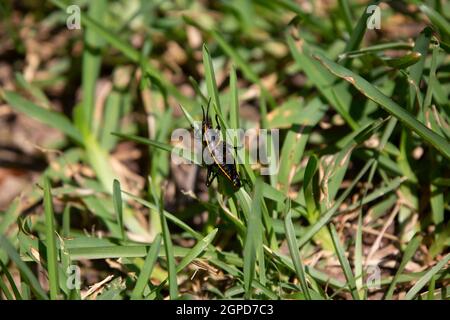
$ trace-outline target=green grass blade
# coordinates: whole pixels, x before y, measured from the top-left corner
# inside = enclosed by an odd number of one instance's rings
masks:
[[[21,112],[42,122],[43,123],[59,130],[78,143],[83,145],[83,139],[80,132],[75,128],[67,117],[60,113],[52,111],[42,108],[28,100],[16,93],[11,91],[3,91],[2,94],[3,98],[7,101],[10,106]]]
[[[6,252],[10,258],[16,265],[21,272],[24,282],[29,285],[31,289],[38,299],[44,300],[48,300],[48,297],[40,285],[38,281],[32,272],[25,263],[24,263],[19,255],[6,237],[2,234],[0,234],[0,248],[6,251]]]
[[[185,254],[183,258],[177,266],[176,270],[176,274],[180,272],[205,251],[210,245],[217,233],[218,229],[217,228],[212,231],[205,237],[198,241],[196,245],[192,248]],[[162,281],[158,288],[161,288],[167,282],[167,278],[163,281]]]
[[[309,159],[305,169],[305,172],[303,182],[303,189],[308,217],[314,216],[318,209],[317,200],[317,194],[315,194],[314,182],[313,179],[318,169],[318,165],[319,161],[316,155],[312,155]]]
[[[121,193],[121,189],[120,182],[116,179],[114,179],[113,186],[113,202],[118,224],[120,229],[121,235],[121,239],[125,241],[125,233],[123,221],[123,205]]]
[[[432,46],[432,56],[430,66],[429,78],[428,83],[427,89],[424,100],[423,107],[423,109],[424,115],[428,109],[431,107],[432,99],[433,94],[435,90],[435,87],[439,85],[439,83],[436,76],[436,71],[438,67],[437,59],[439,55],[440,51],[440,50],[439,46]]]
[[[434,276],[432,276],[428,289],[427,300],[434,300],[434,296],[436,281],[436,277]]]
[[[431,279],[434,275],[444,267],[445,267],[450,260],[450,254],[448,254],[432,268],[423,275],[416,283],[407,293],[405,297],[405,300],[410,300],[414,299],[419,292]]]
[[[412,258],[416,252],[417,249],[422,241],[422,237],[420,236],[416,236],[409,242],[405,250],[400,264],[397,269],[396,273],[391,282],[388,289],[384,295],[384,299],[389,300],[391,300],[398,280],[404,269],[406,265]]]
[[[423,13],[427,15],[431,22],[438,27],[440,31],[448,37],[450,37],[450,24],[441,14],[425,4],[420,4],[419,8]]]
[[[2,270],[8,280],[9,284],[10,285],[16,299],[17,300],[22,300],[22,297],[11,274],[6,267],[0,258],[0,270]],[[2,289],[7,289],[5,290],[7,291],[4,290],[5,294],[9,293],[9,291],[6,287]],[[3,282],[4,281],[0,280],[0,284],[3,284]],[[8,300],[12,300],[12,298]]]
[[[146,257],[144,264],[142,268],[131,295],[131,299],[137,299],[141,298],[144,291],[145,287],[148,282],[152,272],[154,266],[157,260],[159,254],[161,243],[161,235],[157,234],[155,237]]]
[[[311,298],[306,280],[306,276],[303,264],[300,257],[299,248],[296,237],[293,223],[292,222],[292,214],[290,208],[290,203],[286,207],[287,213],[285,217],[284,224],[285,231],[289,249],[294,266],[303,292],[306,300],[311,300]]]
[[[362,210],[363,209],[359,210],[357,226],[355,242],[354,263],[355,283],[357,291],[360,295],[365,296],[363,289],[363,245],[362,222]]]
[[[293,172],[298,166],[301,160],[308,140],[310,135],[311,129],[305,126],[295,125],[288,131],[281,150],[279,170],[277,177],[279,188],[282,191],[286,194],[288,193],[292,182]]]
[[[5,212],[1,214],[0,227],[0,234],[6,234],[6,232],[11,225],[15,223],[21,212],[20,199],[19,197],[12,201],[8,208]]]
[[[226,42],[226,40],[221,36],[222,35],[214,30],[210,32],[212,36],[217,42],[222,49],[233,61],[236,65],[242,72],[242,73],[246,79],[258,85],[261,91],[263,97],[267,99],[271,106],[275,106],[275,102],[273,98],[268,91],[264,86],[260,80],[260,78],[256,72],[252,68],[250,63],[246,62],[236,50]]]
[[[415,64],[420,61],[421,57],[422,59],[422,54],[419,52],[411,52],[411,53],[404,55],[400,57],[390,58],[386,58],[382,59],[383,63],[392,68],[399,69],[404,69]]]
[[[236,71],[234,67],[234,65],[231,69],[230,74],[230,102],[231,100],[230,112],[229,116],[230,116],[229,122],[230,126],[231,129],[235,129],[239,128],[239,96],[237,84],[237,80]]]
[[[163,212],[167,219],[185,231],[198,240],[200,240],[203,238],[201,234],[197,232],[188,225],[178,218],[172,214],[164,210]],[[140,198],[125,191],[122,191],[126,194],[132,199],[152,210],[158,210],[158,206],[145,200]]]
[[[197,130],[200,129],[199,124],[199,123],[195,121],[189,112],[181,105],[180,106],[180,107],[189,123],[193,128]]]
[[[417,88],[419,87],[423,72],[426,58],[427,54],[433,31],[430,27],[426,27],[420,34],[418,38],[416,39],[412,54],[420,54],[418,62],[409,68],[409,79],[410,77],[409,86],[409,90],[408,111],[413,112],[414,108],[414,104],[416,97]],[[423,103],[419,100],[419,104]]]
[[[352,22],[353,20],[349,3],[347,0],[339,0],[338,3],[339,3],[339,7],[342,13],[342,18],[344,21],[346,29],[349,34],[351,34],[353,30]]]
[[[85,118],[87,128],[97,127],[100,121],[93,123],[96,83],[98,77],[100,72],[101,64],[101,49],[103,45],[103,40],[91,27],[87,27],[84,33],[84,44],[82,60],[82,72],[83,110],[83,114]],[[103,0],[89,2],[89,9],[87,15],[97,22],[102,22],[107,8],[107,1]]]
[[[174,147],[168,144],[159,142],[154,140],[148,139],[142,137],[114,132],[112,134],[116,136],[124,139],[129,140],[142,144],[144,144],[152,146],[171,153],[174,148]]]
[[[201,100],[201,104],[202,102],[205,106],[208,102],[208,99],[203,93],[200,88],[200,86],[196,80],[191,76],[188,77],[190,83],[194,90],[197,96],[199,96]]]
[[[55,229],[54,215],[50,182],[45,176],[44,181],[44,206],[46,230],[46,235],[47,263],[49,281],[50,293],[50,297],[52,300],[56,300],[58,296],[59,292],[58,264],[58,259],[57,255]]]
[[[9,290],[6,286],[6,285],[0,277],[0,295],[2,292],[6,300],[13,300],[13,296],[12,295],[9,291]],[[0,300],[3,300],[3,296],[2,299]]]
[[[178,298],[178,288],[176,267],[175,262],[175,258],[173,250],[173,246],[170,235],[171,235],[163,209],[163,192],[161,192],[161,196],[159,202],[159,207],[160,219],[162,228],[166,258],[168,270],[169,278],[169,290],[170,298],[173,300]]]
[[[333,224],[330,224],[329,228],[330,230],[332,240],[335,247],[335,251],[337,255],[345,276],[346,277],[351,294],[354,300],[360,300],[359,294],[356,285],[355,279],[348,260],[345,254],[345,250],[340,242],[339,237]]]
[[[211,34],[225,53],[232,58],[233,61],[239,69],[241,69],[244,76],[250,81],[256,84],[260,84],[259,76],[252,69],[250,64],[244,60],[236,50],[230,46],[222,36],[217,32],[213,30]]]
[[[262,245],[262,237],[263,229],[261,221],[262,212],[262,190],[263,184],[261,180],[255,182],[255,194],[252,200],[250,213],[248,217],[248,224],[243,253],[244,261],[244,287],[247,299],[251,298],[252,283],[255,274],[257,255]]]
[[[212,242],[217,234],[218,230],[219,229],[215,228],[209,234],[199,241],[197,243],[180,262],[177,266],[177,273],[184,269],[187,266],[195,259],[203,253]]]
[[[371,53],[376,53],[381,51],[390,50],[412,50],[413,47],[411,43],[405,42],[388,42],[390,43],[377,44],[352,51],[343,53],[344,54],[339,55],[339,58],[342,59],[347,57],[352,58]]]
[[[43,91],[39,88],[31,83],[27,82],[27,81],[22,73],[16,72],[15,75],[16,80],[19,86],[26,90],[33,98],[38,104],[46,108],[49,108],[51,104],[50,102]]]
[[[295,41],[293,37],[289,36],[287,38],[288,45],[294,59],[301,70],[303,70],[307,76],[314,85],[327,100],[330,104],[345,120],[351,128],[355,130],[359,127],[358,123],[354,120],[347,109],[342,107],[345,106],[350,105],[351,96],[344,86],[338,87],[335,83],[335,79],[328,73],[327,73],[325,68],[311,57],[312,49],[308,43],[300,41]]]
[[[318,17],[306,12],[301,8],[299,4],[291,0],[280,0],[272,2],[274,5],[279,6],[295,13],[300,19],[313,28],[322,34],[326,37],[330,39],[330,38],[335,37],[336,32],[334,31],[331,24],[324,23],[323,19],[318,18]]]
[[[145,138],[133,135],[118,133],[111,133],[118,137],[128,140],[134,141],[138,143],[148,145],[168,152],[172,152],[177,155],[181,157],[198,165],[201,165],[201,162],[196,155],[189,150],[180,147],[175,147],[169,144],[160,142],[155,140]]]
[[[332,217],[336,214],[337,210],[342,203],[350,194],[353,189],[362,177],[365,174],[372,164],[374,160],[370,159],[366,164],[352,182],[351,184],[342,194],[336,201],[332,208],[331,208],[326,212],[322,215],[320,217],[315,224],[310,227],[298,241],[299,247],[301,247],[311,240],[311,239],[320,229],[331,221]]]
[[[99,133],[99,138],[100,144],[102,148],[109,151],[114,148],[117,138],[110,133],[119,130],[122,110],[126,105],[125,103],[126,99],[126,95],[119,91],[118,89],[114,88],[112,93],[106,98],[104,109],[101,127],[101,131]]]
[[[81,24],[86,27],[89,28],[99,36],[122,53],[129,59],[138,64],[142,63],[143,72],[147,73],[163,86],[166,90],[172,94],[182,103],[186,105],[193,106],[193,102],[184,95],[161,74],[156,68],[146,61],[141,62],[141,53],[129,44],[118,37],[116,33],[112,32],[96,21],[92,19],[87,15],[82,13],[81,16]],[[53,4],[65,12],[68,5],[65,1],[57,0],[50,0]]]
[[[67,238],[70,237],[71,219],[71,208],[72,208],[70,204],[67,204],[64,209],[63,213],[62,224],[62,236]]]
[[[388,97],[384,95],[381,91],[360,76],[328,59],[325,55],[318,53],[313,56],[318,60],[333,74],[349,82],[364,95],[371,100],[377,103],[385,110],[395,117],[406,126],[423,138],[425,141],[433,146],[450,160],[450,143],[446,141],[443,137],[437,134],[425,126],[417,120],[409,113]]]
[[[372,0],[364,9],[362,14],[357,23],[345,48],[345,52],[353,51],[357,49],[361,43],[367,29],[367,21],[373,12],[371,12],[367,9],[369,6],[378,4],[380,2],[377,0]],[[343,60],[344,65],[348,67],[351,64],[351,60]]]
[[[220,102],[219,94],[215,76],[214,68],[210,54],[206,44],[204,44],[202,49],[203,55],[203,63],[205,71],[205,79],[207,86],[208,93],[212,101],[216,106],[220,110],[222,110]]]
[[[360,201],[360,207],[358,215],[357,227],[356,234],[355,242],[354,263],[354,270],[356,283],[356,287],[359,294],[364,299],[366,298],[367,294],[363,287],[364,286],[363,281],[363,229],[363,206],[362,204],[367,196],[368,190],[372,184],[373,179],[378,163],[376,160],[372,165],[367,182],[367,186],[363,189],[363,194]],[[382,136],[381,142],[378,148],[381,152],[384,147],[383,140]],[[388,126],[387,132],[389,132],[389,128]]]
[[[117,177],[111,164],[109,154],[106,150],[102,148],[97,140],[91,132],[87,132],[84,136],[85,145],[86,149],[86,156],[90,164],[94,170],[105,191],[112,195],[113,180]]]

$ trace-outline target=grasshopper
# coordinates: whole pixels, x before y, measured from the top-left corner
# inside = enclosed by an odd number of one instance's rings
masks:
[[[209,116],[210,99],[209,99],[206,111],[201,104],[203,114],[202,125],[202,139],[203,145],[208,151],[207,156],[211,157],[211,164],[207,164],[207,177],[206,186],[209,187],[214,180],[219,174],[232,184],[235,189],[239,189],[242,186],[240,177],[238,173],[234,159],[228,145],[220,137],[220,126],[217,114],[215,118],[218,126],[214,129],[212,126],[212,122]],[[233,159],[232,163],[226,163],[226,159]]]

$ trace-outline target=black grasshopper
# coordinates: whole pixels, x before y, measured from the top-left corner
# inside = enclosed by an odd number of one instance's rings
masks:
[[[220,137],[220,127],[217,114],[216,117],[217,126],[214,130],[209,115],[210,99],[207,106],[206,114],[202,104],[203,119],[202,122],[202,141],[205,152],[204,155],[211,157],[206,165],[207,169],[207,177],[206,186],[210,186],[213,181],[219,174],[232,184],[235,189],[239,189],[241,186],[241,180],[236,168],[236,165],[233,157],[228,145]]]

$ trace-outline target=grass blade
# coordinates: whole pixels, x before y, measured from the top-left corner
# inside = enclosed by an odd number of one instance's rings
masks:
[[[209,234],[199,241],[197,243],[189,252],[180,262],[177,267],[177,273],[179,272],[187,266],[195,259],[202,254],[211,243],[214,239],[219,229],[215,228]]]
[[[51,190],[50,182],[46,176],[44,179],[44,204],[46,231],[47,264],[49,281],[50,293],[50,297],[52,300],[56,300],[58,296],[59,292],[58,264],[58,260],[57,253],[56,244],[54,215]]]
[[[384,299],[389,300],[391,300],[395,289],[396,284],[405,267],[407,263],[411,260],[420,244],[422,241],[422,237],[420,236],[416,236],[409,242],[405,250],[400,264],[397,270],[395,275],[392,280],[387,291],[386,292],[384,296]]]
[[[157,260],[159,254],[161,242],[161,235],[159,234],[155,236],[155,237],[146,257],[145,261],[135,285],[131,295],[131,299],[137,299],[141,298],[144,291],[145,287],[148,282],[152,272],[154,266]]]
[[[176,270],[175,259],[172,242],[170,236],[170,231],[168,227],[167,221],[163,209],[163,193],[162,191],[159,203],[159,207],[160,219],[162,228],[166,258],[168,268],[169,280],[169,290],[170,298],[173,300],[178,298],[178,293],[177,274]]]
[[[199,130],[200,128],[198,120],[197,122],[196,122],[188,111],[181,105],[180,106],[181,110],[182,110],[184,115],[188,121],[190,125],[195,129],[193,130]]]
[[[417,120],[409,113],[388,97],[384,95],[381,91],[360,76],[328,59],[325,55],[318,53],[313,56],[318,60],[333,74],[349,82],[364,95],[377,103],[385,110],[391,114],[399,120],[406,126],[416,133],[439,151],[450,160],[450,143],[446,141],[443,137],[437,134],[425,126]]]
[[[342,107],[350,105],[351,96],[344,86],[339,87],[334,84],[335,80],[320,63],[319,63],[310,57],[312,49],[308,43],[300,41],[295,41],[292,36],[288,36],[287,40],[289,48],[298,66],[304,71],[308,78],[312,81],[314,85],[327,100],[330,104],[345,120],[351,128],[355,130],[359,127],[358,123],[353,119],[348,110]]]
[[[83,143],[83,139],[80,132],[72,124],[68,118],[63,115],[63,114],[45,109],[35,104],[16,93],[11,91],[3,91],[2,94],[3,98],[7,101],[10,106],[25,114],[38,120],[45,124],[55,128],[59,130],[78,143],[82,145]]]
[[[4,283],[0,273],[0,294],[3,293],[4,297],[8,300],[13,300],[13,296],[12,295],[9,291],[9,290],[6,286],[5,281]],[[3,301],[3,296],[2,299]]]
[[[195,259],[203,253],[211,243],[217,233],[218,229],[217,228],[212,231],[205,237],[198,241],[196,245],[192,248],[185,254],[183,258],[177,266],[176,270],[176,274],[180,272],[186,267]],[[165,279],[157,288],[157,290],[164,286],[167,281],[167,279]]]
[[[233,61],[236,65],[242,72],[242,73],[246,79],[258,85],[261,91],[262,95],[267,99],[271,106],[275,106],[275,102],[273,98],[260,80],[260,78],[256,72],[254,72],[250,64],[244,60],[241,56],[233,47],[229,45],[226,41],[220,34],[214,30],[210,32],[213,37],[217,42],[222,49]]]
[[[189,106],[193,106],[193,101],[187,98],[159,72],[156,68],[146,61],[141,62],[141,55],[139,51],[135,49],[129,44],[121,39],[114,33],[109,30],[102,25],[85,14],[81,14],[81,24],[95,32],[99,36],[115,48],[121,52],[129,59],[138,64],[142,63],[143,72],[147,73],[163,86],[166,90],[172,94],[182,103]],[[57,0],[50,0],[53,4],[65,12],[68,5],[65,1]]]
[[[360,300],[359,294],[356,285],[355,279],[348,260],[345,255],[345,251],[343,247],[340,242],[339,237],[334,226],[331,223],[329,227],[333,243],[335,247],[335,251],[337,255],[345,276],[346,277],[351,294],[354,300]]]
[[[370,6],[378,4],[380,0],[371,1],[363,11],[362,15],[358,21],[345,48],[345,52],[353,51],[357,49],[361,43],[362,40],[367,29],[367,22],[369,18],[373,13],[368,10]],[[351,63],[351,60],[344,59],[343,61],[344,65],[348,67]]]
[[[121,234],[121,239],[125,241],[125,232],[123,222],[123,205],[121,193],[121,189],[120,182],[116,179],[114,179],[113,186],[113,199],[114,207],[117,219],[117,220]]]
[[[87,128],[90,130],[93,124],[93,119],[95,98],[96,82],[100,72],[101,62],[101,49],[103,45],[103,40],[91,27],[87,27],[84,33],[84,44],[82,60],[82,80],[83,102],[83,114],[85,118]],[[103,0],[100,0],[89,3],[88,16],[97,21],[102,22],[105,13],[107,8],[107,1]],[[100,121],[96,121],[95,124],[101,123]]]
[[[364,299],[365,294],[363,290],[363,262],[362,258],[363,254],[363,246],[362,223],[362,205],[360,210],[359,210],[357,227],[356,234],[355,242],[354,263],[355,283],[357,291]]]
[[[305,272],[304,268],[299,252],[299,248],[295,234],[294,226],[292,222],[292,214],[290,208],[290,202],[288,201],[286,208],[287,213],[285,217],[284,223],[285,231],[289,249],[294,266],[303,292],[306,300],[311,300],[311,298],[307,284]]]
[[[418,62],[409,68],[409,79],[410,77],[409,90],[408,111],[412,112],[414,109],[414,104],[416,97],[416,92],[418,87],[419,87],[423,72],[425,63],[425,61],[429,46],[433,31],[430,27],[426,27],[420,34],[418,38],[416,39],[412,54],[418,55]],[[419,104],[423,103],[419,100]]]
[[[392,68],[399,69],[404,69],[417,63],[422,58],[422,54],[419,52],[413,52],[403,56],[394,58],[386,58],[382,59],[383,63]]]
[[[450,260],[450,254],[448,254],[432,268],[423,275],[417,282],[408,292],[405,297],[406,300],[410,300],[415,298],[419,291],[430,281],[433,276],[445,266],[447,265],[447,264]]]
[[[198,158],[197,154],[190,151],[181,147],[176,147],[169,144],[160,142],[155,140],[145,138],[133,135],[118,133],[114,132],[112,134],[118,137],[128,140],[134,141],[138,143],[148,145],[168,152],[172,152],[176,155],[181,157],[188,161],[189,161],[198,165],[202,165],[201,161]]]
[[[342,13],[342,17],[344,21],[347,32],[351,34],[353,30],[352,22],[353,20],[349,3],[347,0],[339,0],[338,3],[339,3],[339,7]]]
[[[238,101],[239,96],[237,84],[237,80],[236,71],[234,67],[234,65],[231,69],[230,74],[230,100],[231,102],[229,118],[229,126],[231,129],[235,129],[239,128],[239,99]]]
[[[218,89],[215,76],[214,69],[211,57],[208,49],[205,43],[202,50],[203,54],[203,63],[205,71],[205,79],[207,86],[208,93],[211,98],[213,103],[215,103],[215,104],[219,110],[222,110],[220,102]]]
[[[24,263],[19,255],[6,237],[2,234],[0,234],[0,248],[6,251],[6,252],[10,258],[16,265],[20,271],[23,278],[22,280],[25,280],[25,283],[29,285],[31,289],[38,299],[44,300],[48,300],[48,297],[40,285],[38,281],[32,272],[25,263]]]
[[[324,226],[329,223],[339,207],[342,203],[349,195],[353,189],[372,164],[374,160],[370,159],[366,164],[360,172],[355,178],[350,185],[336,201],[332,208],[330,209],[319,218],[315,224],[311,226],[299,240],[298,246],[301,247],[311,240],[312,237]]]
[[[89,162],[92,167],[96,173],[105,191],[112,195],[113,180],[117,177],[111,164],[110,160],[109,153],[99,145],[99,143],[92,133],[86,132],[84,138],[86,149],[86,155]]]
[[[437,26],[438,26],[439,30],[448,37],[450,37],[450,23],[438,12],[428,6],[424,4],[420,4],[422,5],[419,5],[419,9],[425,14],[427,15],[431,22]]]
[[[17,287],[11,274],[7,268],[4,264],[0,258],[0,269],[5,275],[7,279],[14,294],[15,299],[18,300],[22,300],[22,297]],[[1,288],[0,288],[4,293],[8,300],[12,300],[13,298],[11,294],[2,279],[0,279],[0,284]]]
[[[251,298],[252,283],[255,274],[257,253],[260,252],[260,248],[262,245],[262,237],[263,229],[261,220],[262,212],[261,203],[263,199],[262,196],[262,190],[263,184],[261,180],[255,182],[255,194],[251,204],[251,210],[248,219],[247,233],[246,234],[243,253],[244,261],[244,287],[247,299]]]

